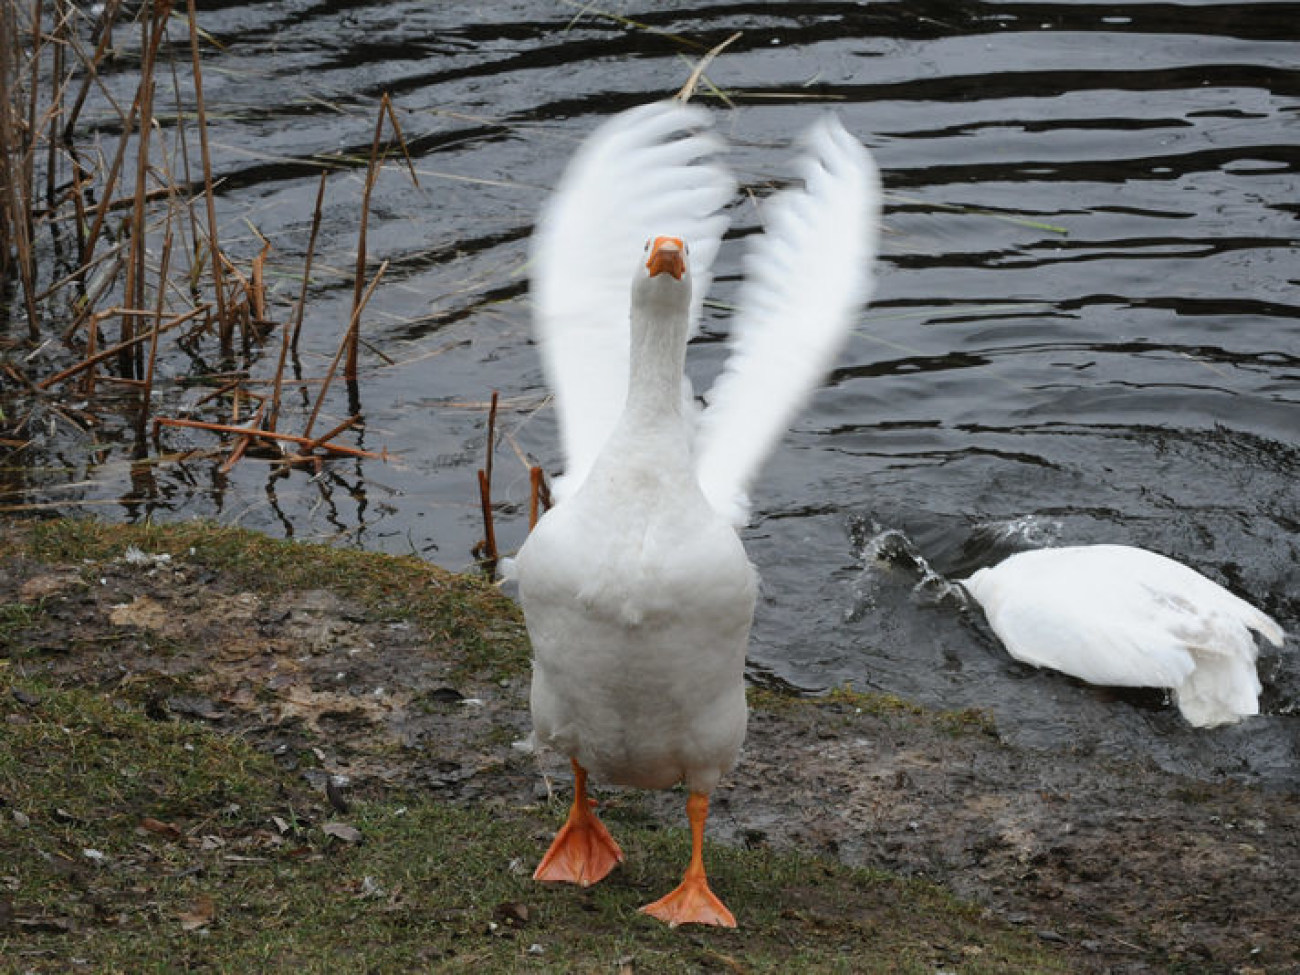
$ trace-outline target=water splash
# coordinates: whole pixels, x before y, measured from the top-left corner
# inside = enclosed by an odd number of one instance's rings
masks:
[[[879,604],[878,593],[883,586],[900,578],[915,576],[916,580],[911,587],[912,596],[918,606],[937,606],[952,597],[962,609],[970,605],[967,595],[958,583],[947,578],[933,568],[909,536],[902,529],[884,527],[873,520],[854,519],[849,526],[857,560],[862,564],[862,570],[853,587],[853,603],[844,615],[845,622],[856,622]]]

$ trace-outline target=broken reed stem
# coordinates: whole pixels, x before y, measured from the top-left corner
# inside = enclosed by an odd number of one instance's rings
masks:
[[[367,249],[367,234],[371,195],[377,176],[379,151],[385,114],[384,109],[388,102],[388,96],[386,92],[381,97],[380,111],[376,121],[368,167],[364,184],[358,235],[356,262],[354,274],[353,317],[358,318],[358,307],[361,301],[364,284]],[[357,377],[358,361],[358,350],[356,340],[350,335],[344,372],[345,380],[355,381]]]
[[[223,273],[221,264],[212,177],[212,171],[202,84],[201,62],[195,0],[187,0],[188,24],[198,129],[199,133],[207,218],[207,238],[216,297],[221,356],[228,360],[233,359],[232,324],[226,312]]]
[[[63,72],[65,47],[69,14],[67,0],[56,0],[55,21],[52,36],[51,105],[49,112],[52,119],[57,119],[62,113],[64,94]],[[52,214],[55,209],[55,203],[58,141],[54,136],[57,122],[51,121],[47,131],[46,200],[47,210]]]
[[[37,384],[40,389],[44,390],[75,375],[122,351],[121,343],[89,356],[81,362],[42,380]],[[90,326],[92,331],[97,329],[100,320],[117,315],[129,315],[139,317],[152,317],[156,314],[154,310],[123,309],[119,307],[109,309],[91,316]],[[210,310],[212,306],[205,304],[170,320],[158,332],[166,332]],[[150,338],[151,333],[134,336],[130,341],[131,344],[139,344]]]
[[[309,445],[345,456],[387,460],[386,452],[376,453],[371,451],[323,442],[315,438],[304,437],[280,432],[259,429],[252,427],[166,417],[158,417],[153,421],[155,427],[164,426],[197,429],[240,436],[245,436],[273,442],[282,441],[298,444]]]
[[[380,109],[376,122],[364,186],[358,237],[356,265],[354,276],[354,314],[359,314],[357,307],[361,299],[367,255],[367,234],[371,195],[379,173],[382,160],[380,150],[384,119],[388,118],[408,165],[413,181],[418,189],[418,178],[388,93],[381,95]],[[359,326],[350,336],[344,375],[349,382],[355,382],[358,370]]]
[[[351,343],[355,332],[358,328],[361,314],[387,269],[389,263],[386,259],[380,266],[358,305],[353,310],[348,328],[343,337],[328,370],[315,404],[304,431],[304,436],[309,437],[312,428],[318,416],[343,354]]]
[[[486,456],[484,468],[489,487],[491,485],[493,469],[493,458],[495,443],[495,432],[499,398],[499,391],[494,390],[491,397],[487,426]]]
[[[149,17],[141,17],[141,49],[146,53],[140,68],[135,194],[131,222],[131,254],[127,263],[126,302],[130,307],[143,307],[145,303],[146,251],[147,228],[145,210],[150,161],[149,154],[153,123],[154,69],[157,51],[171,4],[170,0],[156,0],[150,6]],[[133,337],[134,321],[131,316],[122,316],[120,328],[120,339],[123,344],[118,373],[125,377],[139,378],[143,370],[140,345],[124,345]]]
[[[114,159],[110,167],[102,188],[100,202],[96,209],[94,218],[89,231],[86,236],[85,252],[82,257],[82,264],[88,263],[95,249],[107,215],[112,206],[114,191],[121,172],[130,135],[135,128],[137,116],[140,112],[143,93],[143,84],[137,88],[132,105],[123,122],[122,132]],[[151,40],[152,50],[142,52],[142,61],[153,61],[156,55],[156,45],[160,42],[164,32],[160,30],[155,32]]]
[[[544,475],[543,468],[539,466],[531,466],[529,470],[530,487],[529,526],[530,531],[535,527],[541,514],[540,505],[542,492],[544,488]]]
[[[242,457],[253,440],[251,433],[246,432],[239,437],[227,458],[218,469],[221,474],[227,474]],[[260,427],[267,404],[263,401],[255,414],[249,421],[249,427],[255,429]]]
[[[144,456],[147,424],[152,398],[152,388],[158,349],[158,341],[162,324],[162,320],[173,239],[172,229],[169,221],[165,235],[161,258],[153,328],[150,333],[150,345],[143,378],[140,407],[137,417],[136,428],[136,445],[139,456]]]
[[[116,17],[121,0],[108,0],[99,16],[93,35],[96,45],[96,49],[90,59],[85,58],[74,37],[69,39],[80,57],[86,72],[80,88],[64,121],[62,140],[65,145],[71,146],[73,132],[91,88],[95,83],[99,82],[98,70],[112,37],[109,27]],[[83,262],[89,256],[83,254]]]
[[[491,499],[491,489],[496,420],[499,400],[499,391],[494,390],[492,394],[487,423],[486,454],[484,467],[477,472],[485,536],[483,543],[484,559],[484,567],[490,578],[495,576],[498,559],[495,536]]]
[[[723,50],[742,36],[742,32],[737,32],[707,52],[696,65],[687,81],[674,97],[676,101],[684,104],[693,96],[705,71],[710,64]]]
[[[292,464],[313,459],[310,452],[332,440],[337,436],[359,423],[363,419],[359,413],[348,418],[337,425],[327,433],[313,439],[299,448],[298,453],[289,459]]]
[[[28,337],[34,343],[40,340],[35,293],[36,281],[30,202],[31,184],[23,180],[28,168],[24,160],[27,138],[19,107],[18,67],[22,55],[13,5],[6,2],[0,5],[0,146],[6,147],[0,153],[0,184],[3,194],[0,210],[0,273],[8,270],[11,245],[18,268],[28,320]],[[34,49],[30,60],[29,83],[36,88],[38,50]],[[24,147],[24,153],[11,152],[10,147]]]
[[[323,199],[329,170],[322,170],[314,208],[299,297],[295,310],[292,330],[291,347],[296,354],[305,311],[305,305],[315,250],[322,217]]]
[[[481,507],[485,536],[483,543],[483,550],[484,554],[482,562],[485,573],[491,578],[495,577],[498,561],[498,554],[496,544],[489,482],[486,472],[480,468],[477,473]]]

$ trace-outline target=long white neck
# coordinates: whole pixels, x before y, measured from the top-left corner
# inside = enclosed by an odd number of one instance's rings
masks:
[[[676,431],[682,427],[683,377],[689,321],[689,281],[676,281],[665,274],[654,278],[640,278],[634,282],[630,316],[630,336],[628,393],[622,424],[643,432],[649,429],[668,427]]]

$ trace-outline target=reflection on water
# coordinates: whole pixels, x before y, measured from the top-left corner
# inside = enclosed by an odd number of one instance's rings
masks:
[[[323,538],[465,566],[480,532],[473,485],[491,389],[506,403],[496,477],[503,546],[523,540],[527,475],[513,448],[556,464],[555,426],[529,339],[524,267],[530,222],[569,152],[603,115],[676,89],[699,53],[738,30],[742,36],[708,71],[731,105],[714,102],[740,174],[760,191],[783,171],[786,141],[828,102],[877,153],[890,194],[878,295],[830,382],[767,469],[746,540],[765,581],[752,654],[754,675],[815,690],[845,681],[938,705],[991,707],[1010,739],[1144,757],[1200,775],[1230,774],[1300,788],[1300,657],[1300,281],[1296,272],[1300,3],[923,3],[661,4],[618,8],[623,22],[569,4],[283,3],[209,4],[202,24],[223,46],[209,54],[205,77],[225,243],[253,254],[259,245],[249,226],[272,240],[281,306],[296,298],[320,159],[367,155],[378,96],[391,93],[421,180],[417,191],[395,166],[380,178],[372,205],[368,253],[391,265],[366,314],[360,447],[390,451],[390,463],[342,461],[285,476],[255,457],[220,475],[211,459],[132,466],[125,448],[52,429],[33,469],[5,472],[5,504],[47,502],[127,519],[206,515],[296,538]],[[1293,635],[1286,649],[1262,657],[1266,715],[1233,729],[1192,733],[1157,696],[1095,689],[1009,661],[973,612],[943,584],[1022,546],[1103,541],[1139,544],[1182,560],[1262,606]],[[302,351],[302,374],[321,376],[347,309],[362,173],[346,169],[331,176]],[[721,256],[719,302],[691,354],[698,387],[718,370],[741,247],[734,243]],[[194,402],[176,363],[159,396],[174,411]],[[735,205],[733,236],[751,232],[760,213],[746,200]],[[176,430],[164,436],[165,451],[211,442]]]

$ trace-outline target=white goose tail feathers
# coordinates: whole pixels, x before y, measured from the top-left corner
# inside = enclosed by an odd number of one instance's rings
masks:
[[[745,273],[732,330],[730,358],[708,395],[708,407],[700,419],[696,448],[698,482],[713,506],[737,525],[748,518],[748,490],[762,463],[825,376],[871,290],[881,204],[880,176],[871,154],[829,114],[809,128],[804,138],[805,153],[798,166],[803,185],[783,189],[762,208],[767,227],[746,254]]]

